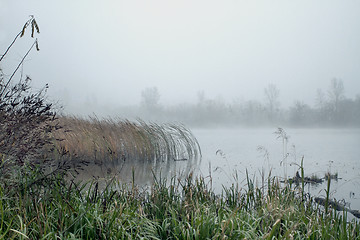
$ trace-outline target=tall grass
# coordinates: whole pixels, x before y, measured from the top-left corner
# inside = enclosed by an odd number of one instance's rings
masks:
[[[301,198],[301,192],[292,188],[289,184],[281,185],[276,177],[269,177],[266,193],[252,184],[242,187],[235,183],[229,188],[224,188],[221,194],[216,195],[203,178],[189,174],[187,178],[181,179],[174,177],[169,180],[157,177],[150,189],[142,189],[133,184],[127,185],[113,180],[101,191],[97,182],[82,184],[72,183],[67,185],[62,178],[54,178],[52,188],[41,188],[37,185],[32,185],[27,191],[23,191],[9,197],[2,183],[0,185],[0,239],[186,239],[360,239],[360,224],[354,220],[346,222],[346,211],[343,217],[329,207],[327,212],[310,198]]]
[[[81,119],[73,117],[62,117],[58,120],[64,128],[53,133],[54,138],[57,139],[56,145],[57,149],[61,149],[69,154],[74,160],[85,160],[99,164],[109,162],[121,163],[123,161],[152,162],[150,163],[173,161],[187,161],[196,160],[201,157],[201,152],[200,147],[196,139],[188,129],[181,125],[171,124],[163,124],[161,125],[154,123],[149,124],[139,120],[138,122],[131,122],[127,120],[120,120],[106,119],[100,120],[96,118],[85,119]]]

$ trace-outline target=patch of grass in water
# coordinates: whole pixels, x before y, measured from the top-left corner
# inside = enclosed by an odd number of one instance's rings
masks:
[[[138,161],[142,162],[171,161],[198,160],[201,156],[201,152],[200,147],[196,139],[189,130],[182,125],[178,124],[167,124],[145,123],[144,121],[132,122],[125,120],[104,119],[100,120],[96,118],[82,119],[71,117],[60,117],[59,122],[64,128],[53,133],[54,138],[60,140],[56,144],[57,149],[64,149],[73,160],[85,160],[100,164],[105,162]]]

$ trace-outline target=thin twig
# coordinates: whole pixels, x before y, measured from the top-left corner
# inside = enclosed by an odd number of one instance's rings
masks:
[[[37,24],[33,15],[30,15],[30,19],[26,22],[22,29],[16,36],[12,42],[8,47],[3,55],[2,54],[0,58],[0,62],[1,62],[10,49],[16,41],[19,36],[22,37],[24,34],[26,29],[29,25],[30,23],[32,24],[32,28],[36,27],[38,34],[39,32]],[[33,33],[32,36],[33,38]]]
[[[36,43],[37,45],[37,38],[32,45],[22,59],[14,71],[5,85],[5,86],[0,94],[0,98],[1,97],[7,88],[11,81],[14,76],[20,67],[23,63],[26,58],[32,49],[35,45]]]
[[[11,44],[9,45],[5,52],[0,58],[0,62],[1,62],[10,49],[17,39],[22,33],[22,31],[18,33]]]

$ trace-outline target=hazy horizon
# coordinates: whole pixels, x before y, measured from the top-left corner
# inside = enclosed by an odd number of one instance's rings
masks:
[[[40,27],[39,41],[41,52],[33,51],[24,63],[23,73],[32,77],[35,89],[49,83],[49,98],[73,105],[81,104],[91,99],[100,105],[139,105],[142,90],[149,87],[157,87],[161,96],[160,104],[196,103],[198,92],[203,91],[209,99],[221,98],[228,103],[234,100],[264,100],[264,88],[274,83],[280,91],[279,99],[282,107],[287,107],[300,100],[310,105],[314,104],[317,89],[328,89],[331,79],[335,78],[343,80],[346,97],[354,98],[360,91],[360,1],[354,1],[232,1],[189,1],[142,0],[128,1],[47,1],[43,0],[15,1],[0,0],[0,49],[2,54],[28,19],[28,15],[34,15]],[[1,67],[6,74],[10,74],[32,42],[28,34],[16,44]],[[89,112],[94,112],[89,104]]]

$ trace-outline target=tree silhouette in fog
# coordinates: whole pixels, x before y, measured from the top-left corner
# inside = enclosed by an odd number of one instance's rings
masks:
[[[337,112],[338,114],[340,101],[344,100],[345,96],[344,95],[344,87],[343,83],[341,79],[333,78],[331,81],[331,83],[328,92],[329,99],[332,109],[332,111],[336,114]]]
[[[275,120],[276,116],[276,112],[278,112],[280,106],[279,97],[279,90],[275,84],[269,84],[264,90],[267,108],[269,116],[269,119],[271,122]]]
[[[150,88],[145,88],[141,93],[141,106],[149,110],[153,110],[158,108],[159,106],[160,95],[158,90],[157,87],[152,87]]]

